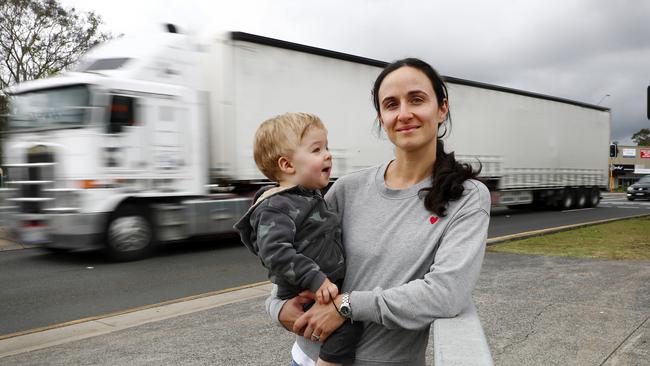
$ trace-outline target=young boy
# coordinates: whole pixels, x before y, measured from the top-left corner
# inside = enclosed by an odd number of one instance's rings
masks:
[[[328,185],[332,166],[332,157],[328,150],[327,131],[319,117],[304,113],[288,113],[270,119],[262,123],[256,133],[254,143],[254,159],[261,172],[271,180],[279,184],[275,187],[264,187],[255,195],[254,204],[245,215],[235,226],[244,244],[261,259],[262,263],[269,271],[269,279],[278,286],[278,298],[287,299],[297,296],[303,289],[314,292],[319,303],[328,303],[337,296],[345,273],[344,253],[341,240],[341,231],[337,214],[329,210],[319,191]],[[329,365],[351,362],[354,358],[355,348],[362,331],[361,324],[347,321],[322,344],[317,365]],[[319,341],[318,335],[313,335],[312,340]]]

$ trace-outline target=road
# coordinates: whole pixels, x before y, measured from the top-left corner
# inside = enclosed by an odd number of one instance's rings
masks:
[[[162,247],[154,257],[143,261],[124,263],[112,263],[104,260],[99,253],[91,252],[57,255],[46,253],[38,249],[29,249],[0,252],[0,336],[31,329],[124,310],[266,280],[266,273],[255,256],[249,253],[234,239],[207,240],[173,244]],[[627,202],[623,196],[607,196],[598,208],[566,211],[542,211],[494,209],[488,235],[494,237],[539,229],[620,217],[626,217],[650,213],[650,201]]]
[[[561,211],[536,211],[529,209],[520,210],[500,209],[494,209],[491,215],[491,224],[489,230],[489,238],[540,229],[608,219],[612,218],[632,216],[650,213],[650,201],[628,201],[624,195],[619,194],[617,195],[606,195],[602,200],[599,206],[595,208]]]

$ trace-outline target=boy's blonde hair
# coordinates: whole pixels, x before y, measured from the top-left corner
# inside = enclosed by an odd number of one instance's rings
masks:
[[[270,180],[278,182],[280,170],[278,163],[279,157],[291,157],[305,134],[309,128],[319,128],[326,129],[320,118],[315,115],[307,113],[286,113],[281,115],[271,118],[263,122],[257,129],[254,139],[254,145],[253,149],[254,159],[259,170]]]

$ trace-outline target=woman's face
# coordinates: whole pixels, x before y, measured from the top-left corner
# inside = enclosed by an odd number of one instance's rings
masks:
[[[404,66],[387,75],[381,84],[378,92],[379,106],[379,120],[389,139],[397,148],[407,152],[420,150],[431,146],[435,147],[439,125],[445,120],[447,113],[447,100],[439,106],[430,79],[421,71],[412,67]]]

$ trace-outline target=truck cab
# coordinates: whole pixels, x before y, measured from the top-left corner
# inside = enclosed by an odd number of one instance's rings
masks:
[[[177,197],[190,197],[202,194],[205,183],[200,169],[201,157],[200,118],[196,118],[199,103],[193,62],[195,53],[187,36],[171,33],[162,33],[145,40],[117,39],[93,49],[82,60],[76,70],[53,78],[26,82],[8,90],[10,107],[9,128],[5,135],[3,168],[6,182],[0,197],[3,216],[22,242],[42,245],[57,250],[99,247],[113,235],[119,252],[140,254],[154,239],[151,208],[140,203],[153,197],[161,204],[174,202]]]

